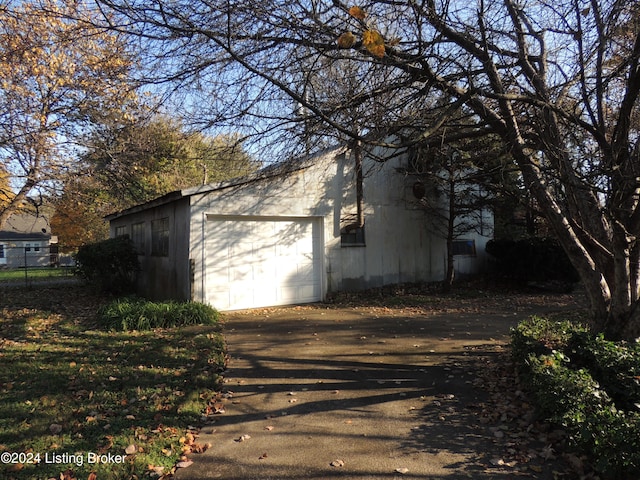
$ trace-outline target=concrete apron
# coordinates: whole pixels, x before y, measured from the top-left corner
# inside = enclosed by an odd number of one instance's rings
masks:
[[[507,313],[488,315],[404,316],[400,313],[373,314],[353,308],[340,310],[314,306],[230,314],[226,318],[225,334],[231,359],[226,373],[224,413],[212,417],[212,423],[204,427],[197,443],[213,445],[205,453],[191,456],[194,465],[177,471],[176,479],[289,479],[496,478],[497,470],[486,471],[492,448],[491,434],[476,422],[477,405],[486,393],[474,386],[476,372],[468,366],[478,363],[476,356],[491,355],[498,339],[504,340],[511,326],[526,315]]]

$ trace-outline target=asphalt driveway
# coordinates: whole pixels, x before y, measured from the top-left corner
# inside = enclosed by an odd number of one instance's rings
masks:
[[[506,438],[516,438],[503,423],[517,420],[503,415],[500,423],[487,420],[482,408],[489,395],[483,385],[482,368],[494,361],[515,322],[541,311],[577,308],[568,298],[547,307],[544,299],[532,306],[519,301],[493,302],[488,308],[470,302],[471,308],[433,308],[428,311],[418,309],[347,307],[317,305],[239,312],[226,315],[226,336],[230,358],[224,391],[223,408],[202,430],[198,442],[212,444],[206,452],[191,457],[194,465],[177,471],[176,478],[184,480],[209,479],[356,479],[428,478],[432,479],[551,478],[556,465],[534,455],[529,461],[509,462],[504,455],[509,446]]]

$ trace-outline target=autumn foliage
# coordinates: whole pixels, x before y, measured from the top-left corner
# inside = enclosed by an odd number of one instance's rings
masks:
[[[364,25],[364,29],[361,35],[361,45],[372,55],[377,58],[383,58],[385,54],[385,41],[383,37],[375,28],[368,26],[364,21],[368,15],[360,6],[352,6],[348,11],[349,15],[358,20]],[[358,40],[355,34],[351,32],[345,32],[338,37],[337,41],[338,47],[347,49],[354,47]]]
[[[12,186],[10,190],[0,188],[4,205],[0,210],[0,226],[35,192],[49,194],[61,176],[69,170],[74,160],[74,143],[104,116],[119,110],[123,116],[127,104],[135,98],[133,90],[127,87],[132,60],[120,38],[116,35],[92,28],[89,23],[71,20],[87,14],[80,3],[50,0],[13,2],[0,10],[0,171],[9,176]]]

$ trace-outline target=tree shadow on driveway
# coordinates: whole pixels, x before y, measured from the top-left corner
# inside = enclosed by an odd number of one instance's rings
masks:
[[[482,479],[518,477],[552,479],[555,465],[509,453],[528,448],[522,440],[503,429],[505,423],[485,414],[489,393],[482,388],[479,374],[500,356],[495,346],[504,343],[510,327],[523,317],[507,312],[490,315],[407,315],[393,311],[385,313],[307,307],[273,310],[263,316],[252,313],[234,314],[227,319],[226,334],[231,359],[225,376],[224,413],[212,417],[209,425],[202,430],[201,440],[214,446],[194,459],[194,465],[177,473],[177,479],[223,478],[228,479],[319,479],[348,478],[356,480],[385,478]]]

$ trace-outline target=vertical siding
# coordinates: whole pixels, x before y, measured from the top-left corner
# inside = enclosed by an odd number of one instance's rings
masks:
[[[189,250],[190,216],[188,199],[181,199],[171,203],[121,217],[111,221],[110,228],[111,236],[115,236],[116,227],[127,226],[130,235],[132,224],[141,222],[145,223],[145,253],[138,256],[141,266],[137,286],[139,294],[153,300],[170,299],[186,300],[190,299],[191,291],[189,260],[188,254]],[[151,254],[152,244],[151,222],[163,218],[169,218],[169,250],[167,256],[156,256]]]

